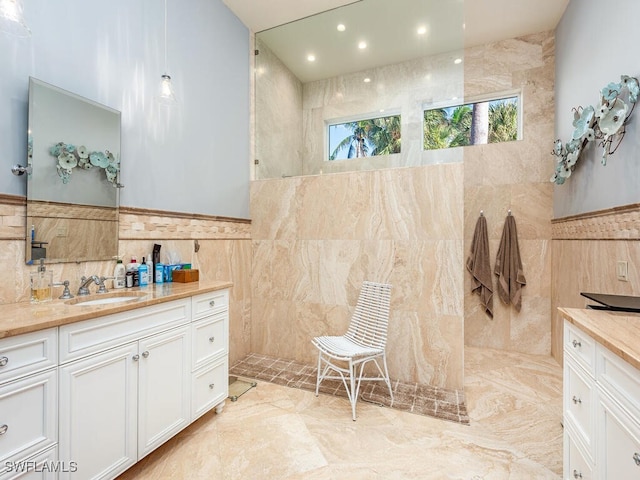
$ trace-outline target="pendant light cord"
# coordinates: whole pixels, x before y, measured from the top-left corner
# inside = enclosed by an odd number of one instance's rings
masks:
[[[167,41],[167,0],[165,0],[164,3],[164,59],[165,75],[167,72],[168,64]]]

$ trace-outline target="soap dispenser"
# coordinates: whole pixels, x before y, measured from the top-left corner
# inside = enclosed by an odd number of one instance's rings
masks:
[[[36,272],[31,272],[31,295],[30,299],[31,303],[39,303],[53,300],[52,299],[52,293],[53,273],[50,271],[46,271],[46,268],[44,264],[44,259],[40,259],[40,264]]]

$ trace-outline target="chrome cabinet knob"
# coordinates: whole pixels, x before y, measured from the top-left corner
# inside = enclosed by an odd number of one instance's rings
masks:
[[[581,347],[581,342],[577,340],[574,339],[572,342],[572,343],[574,347],[574,348],[578,348]]]
[[[582,478],[582,474],[576,470],[574,468],[573,473],[573,477],[577,479],[580,478]]]
[[[581,399],[575,396],[573,396],[572,400],[574,404],[581,404]]]
[[[4,435],[7,431],[8,429],[8,425],[6,424],[4,424],[0,426],[0,435]]]
[[[209,387],[210,389],[214,389],[215,385],[216,384],[212,383],[208,385],[210,386]]]
[[[133,361],[138,361],[140,357],[140,355],[138,354],[136,354],[132,357]]]
[[[142,355],[144,358],[148,358],[150,354],[149,351],[144,351],[142,354]]]
[[[209,303],[210,307],[214,307],[215,305],[215,300],[211,300]]]
[[[209,337],[209,342],[213,343],[215,341],[215,337],[214,336],[210,336],[212,337]]]
[[[636,452],[637,453],[634,453],[633,457],[632,457],[635,462],[636,465],[639,466],[640,466],[640,454]]]
[[[0,357],[0,367],[3,367],[7,365],[9,361],[8,357],[4,356],[2,357]]]

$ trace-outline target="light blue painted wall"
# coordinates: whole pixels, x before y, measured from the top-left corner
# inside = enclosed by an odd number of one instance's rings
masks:
[[[27,193],[24,180],[10,174],[13,163],[25,163],[26,149],[28,77],[32,76],[122,111],[122,184],[121,204],[127,206],[245,218],[249,218],[249,95],[249,31],[220,0],[168,0],[168,71],[174,80],[179,106],[163,111],[154,100],[164,68],[164,0],[112,0],[108,1],[46,0],[25,0],[25,17],[32,31],[31,38],[20,39],[0,33],[0,166],[0,192],[19,195]]]
[[[599,105],[600,89],[610,82],[618,82],[622,74],[640,77],[640,57],[637,53],[637,35],[640,3],[636,0],[571,0],[556,32],[556,136],[566,142],[570,137],[573,130],[573,106]],[[640,202],[640,109],[633,112],[626,134],[618,151],[609,157],[606,167],[600,164],[602,148],[592,148],[581,155],[577,169],[564,185],[554,187],[554,218]]]

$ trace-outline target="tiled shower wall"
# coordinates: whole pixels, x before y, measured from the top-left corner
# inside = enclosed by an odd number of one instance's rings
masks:
[[[470,275],[465,272],[464,287],[465,323],[464,327],[465,345],[500,349],[535,354],[549,354],[551,338],[551,255],[550,247],[553,185],[548,181],[554,169],[554,160],[550,153],[554,142],[554,34],[550,32],[495,43],[465,50],[465,98],[471,99],[491,91],[522,91],[523,133],[521,141],[468,147],[464,148],[464,244],[465,260],[469,253],[476,221],[482,210],[487,218],[491,263],[493,269],[506,215],[510,209],[516,220],[520,251],[527,284],[523,289],[522,309],[519,313],[511,306],[504,305],[494,294],[494,318],[487,316],[479,305],[478,296],[470,294]]]
[[[224,280],[233,282],[230,298],[230,364],[249,354],[250,314],[251,306],[250,289],[251,246],[249,222],[235,221],[211,217],[124,208],[120,212],[119,237],[119,251],[126,263],[133,254],[139,261],[151,251],[154,243],[162,244],[161,253],[175,252],[182,262],[191,262],[194,268],[199,268],[201,280]],[[25,265],[26,208],[23,197],[1,196],[0,201],[0,262],[5,273],[0,278],[0,303],[29,301],[29,273],[36,269]],[[70,280],[72,291],[77,290],[81,276],[94,274],[108,276],[113,274],[114,262],[81,262],[49,265],[55,281]],[[194,240],[200,244],[199,252],[195,253]],[[54,294],[60,294],[62,289],[55,289]]]
[[[251,198],[253,255],[251,351],[314,365],[317,357],[311,342],[312,336],[345,332],[362,280],[388,282],[393,285],[388,347],[388,360],[391,377],[407,382],[419,382],[452,389],[461,389],[463,380],[463,272],[462,268],[463,164],[440,165],[257,181],[252,183]]]
[[[551,333],[551,257],[550,248],[553,186],[549,181],[554,165],[550,153],[554,138],[554,35],[550,32],[464,50],[464,97],[469,100],[482,95],[521,91],[523,106],[523,139],[515,142],[463,148],[464,163],[324,175],[254,182],[251,192],[252,236],[254,247],[252,287],[252,351],[314,364],[316,355],[308,340],[315,335],[344,331],[362,279],[388,281],[394,285],[389,347],[391,375],[395,378],[452,388],[462,387],[464,345],[494,348],[540,354],[550,353]],[[493,320],[478,309],[478,297],[470,294],[469,276],[464,267],[478,213],[483,209],[488,221],[493,266],[505,216],[510,208],[516,217],[522,257],[527,280],[522,309],[519,313],[495,300]],[[441,153],[443,162],[450,161],[450,154],[461,149]],[[437,152],[428,161],[439,164]],[[326,87],[330,92],[336,82],[330,81]]]

